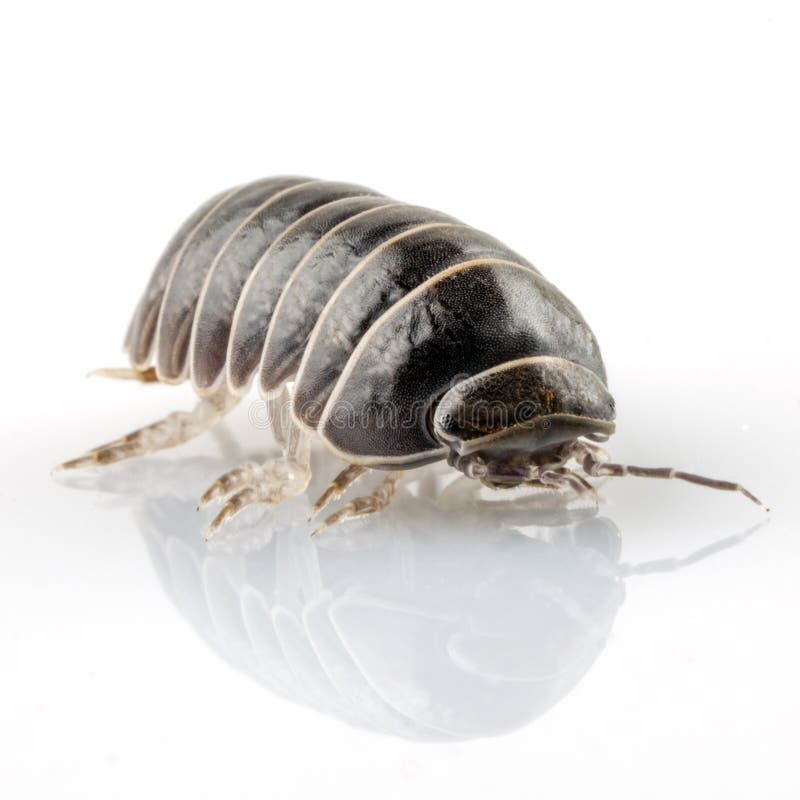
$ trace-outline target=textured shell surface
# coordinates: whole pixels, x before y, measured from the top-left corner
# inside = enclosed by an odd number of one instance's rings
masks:
[[[263,393],[274,391],[294,373],[320,314],[340,283],[361,260],[377,246],[401,232],[427,223],[439,221],[452,221],[451,217],[430,209],[402,204],[394,204],[367,211],[342,223],[318,242],[293,272],[283,290],[269,327],[264,347],[260,369],[260,388]]]
[[[237,393],[243,391],[258,367],[270,322],[283,289],[292,273],[303,258],[322,237],[342,222],[364,211],[385,205],[390,201],[384,197],[362,196],[331,202],[304,216],[282,234],[265,253],[247,280],[238,303],[232,326],[227,356],[227,377],[230,388]]]
[[[356,347],[323,412],[318,429],[335,451],[356,456],[361,463],[391,465],[424,463],[445,453],[441,445],[432,435],[427,424],[433,405],[459,378],[465,378],[502,363],[533,355],[559,355],[605,377],[598,346],[577,309],[549,282],[529,268],[504,260],[481,259],[453,266],[425,282],[385,312]]]
[[[190,345],[191,360],[190,373],[195,389],[200,391],[214,388],[218,378],[223,377],[229,334],[234,314],[245,282],[264,253],[289,226],[313,210],[330,202],[349,197],[376,194],[367,188],[345,183],[316,181],[289,188],[277,194],[246,218],[226,241],[209,268],[194,317]]]
[[[537,356],[506,362],[459,382],[442,397],[436,408],[433,424],[438,439],[453,443],[463,451],[462,443],[479,441],[484,444],[499,436],[508,437],[537,417],[548,417],[552,420],[554,416],[567,417],[613,423],[615,412],[614,398],[593,372],[579,365],[554,356]],[[494,408],[502,407],[506,414],[486,414],[485,397],[491,397]]]
[[[206,222],[239,189],[235,188],[214,196],[200,206],[189,216],[170,241],[156,265],[143,295],[131,320],[125,342],[125,348],[134,367],[143,368],[148,365],[155,336],[157,322],[165,289],[173,266],[194,235],[198,234]]]
[[[534,269],[526,260],[486,233],[462,224],[436,223],[406,231],[373,250],[341,283],[321,313],[305,351],[297,377],[293,397],[294,413],[307,427],[316,427],[323,407],[355,347],[379,316],[412,290],[431,277],[458,263],[481,258],[505,259]]]
[[[514,359],[550,355],[568,359],[595,373],[605,385],[605,372],[596,339],[575,306],[528,261],[496,239],[441,212],[399,202],[359,185],[287,176],[256,181],[215,195],[188,216],[159,259],[128,327],[125,344],[132,366],[143,371],[154,361],[158,380],[173,384],[189,378],[200,396],[226,387],[231,394],[243,394],[255,374],[260,392],[267,396],[295,377],[292,412],[296,420],[346,461],[384,468],[416,466],[443,457],[443,448],[430,431],[431,413],[439,399],[458,381]]]
[[[198,300],[207,274],[213,261],[228,238],[250,214],[280,192],[292,186],[307,182],[307,178],[281,177],[255,182],[233,193],[217,206],[187,240],[173,261],[161,305],[156,332],[156,367],[160,381],[175,383],[186,377],[186,363],[191,329]]]

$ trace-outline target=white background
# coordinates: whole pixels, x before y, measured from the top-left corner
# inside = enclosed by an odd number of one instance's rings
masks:
[[[4,797],[309,797],[798,797],[798,689],[798,447],[800,436],[797,318],[800,192],[800,14],[792,2],[359,4],[336,3],[21,3],[4,12],[0,40],[2,79],[3,348],[0,605],[0,789]],[[193,206],[222,188],[272,173],[298,173],[363,183],[402,199],[439,208],[492,233],[528,257],[580,307],[600,340],[620,415],[613,455],[630,463],[671,464],[743,482],[772,506],[771,522],[736,544],[676,573],[618,578],[615,557],[601,565],[621,605],[584,630],[593,662],[574,689],[552,690],[553,708],[494,737],[500,697],[508,688],[512,710],[552,679],[531,667],[544,649],[570,663],[562,627],[502,570],[511,569],[502,539],[510,511],[477,507],[467,494],[425,506],[402,497],[387,519],[356,524],[314,545],[283,516],[254,522],[255,554],[242,554],[243,533],[229,548],[205,549],[193,500],[217,472],[270,444],[240,413],[226,431],[136,467],[65,486],[48,475],[53,464],[191,402],[189,390],[85,380],[89,368],[122,363],[119,348],[129,316],[164,243]],[[604,484],[600,515],[619,531],[622,564],[681,556],[749,530],[761,513],[740,497],[632,478]],[[307,646],[309,597],[325,612],[366,584],[382,610],[339,628],[359,695],[337,696]],[[255,593],[271,620],[288,619],[299,649],[281,668],[289,700],[262,685],[278,678],[250,652],[258,638],[241,627],[241,604]],[[475,618],[503,640],[498,663],[461,687],[458,643],[478,641]],[[581,618],[598,606],[582,578],[567,593],[543,556],[544,583]],[[512,541],[533,549],[560,535],[535,509]],[[380,708],[389,733],[375,733],[341,720],[351,712],[369,723]],[[273,569],[284,583],[277,600],[260,594],[260,576]],[[582,564],[586,550],[566,550],[569,565]],[[317,565],[301,580],[290,562]],[[450,741],[416,741],[421,731]],[[450,625],[477,638],[452,638]]]

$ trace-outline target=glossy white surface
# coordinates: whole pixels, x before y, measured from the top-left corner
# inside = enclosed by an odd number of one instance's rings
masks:
[[[0,561],[0,793],[13,798],[262,798],[798,797],[800,515],[797,504],[800,382],[797,318],[800,195],[797,16],[792,4],[673,4],[661,15],[633,3],[521,11],[514,6],[407,9],[402,15],[348,5],[290,10],[232,4],[225,10],[142,8],[133,19],[99,4],[15,11],[14,36],[0,55],[12,80],[10,144],[4,149],[5,306],[0,321],[4,361],[0,503],[4,555]],[[170,453],[55,481],[48,471],[65,458],[193,402],[189,389],[84,379],[92,367],[116,364],[128,316],[167,237],[192,206],[222,187],[263,174],[294,171],[361,182],[407,200],[441,208],[503,239],[533,260],[582,309],[601,342],[620,419],[609,449],[621,462],[676,466],[742,482],[772,507],[768,516],[741,497],[672,482],[619,479],[602,483],[598,513],[553,496],[490,495],[437,467],[412,473],[387,513],[310,539],[304,511],[339,465],[317,450],[310,492],[277,510],[248,513],[210,546],[200,536],[211,514],[193,510],[199,494],[219,473],[246,458],[271,453],[270,436],[249,424],[247,401],[218,430]]]

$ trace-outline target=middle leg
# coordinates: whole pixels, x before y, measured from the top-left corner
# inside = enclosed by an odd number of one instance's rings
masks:
[[[396,492],[396,488],[402,476],[402,471],[391,471],[386,474],[382,481],[378,484],[370,495],[358,497],[347,503],[342,508],[325,518],[323,522],[311,533],[313,537],[326,528],[348,519],[369,515],[382,511],[390,504]]]
[[[311,477],[310,460],[310,437],[293,422],[276,430],[276,438],[282,447],[282,456],[269,459],[262,463],[247,462],[223,474],[202,495],[198,504],[198,509],[218,499],[224,501],[222,507],[211,523],[205,534],[207,540],[213,537],[223,524],[249,506],[256,504],[276,504],[302,493],[307,487]]]

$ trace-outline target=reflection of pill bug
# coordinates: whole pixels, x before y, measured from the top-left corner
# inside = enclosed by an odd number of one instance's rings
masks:
[[[225,548],[273,532],[254,549],[209,552],[197,535],[193,505],[173,490],[168,497],[138,499],[136,517],[161,580],[172,602],[216,653],[235,668],[256,678],[267,690],[360,727],[407,739],[448,741],[504,734],[529,724],[570,693],[602,653],[626,591],[619,574],[620,536],[614,524],[605,519],[561,520],[553,527],[526,524],[525,535],[502,525],[506,515],[500,509],[477,516],[465,485],[445,524],[434,531],[429,523],[436,507],[410,493],[401,496],[383,518],[381,536],[357,530],[315,540],[303,534],[287,505],[225,542]],[[183,458],[172,485],[191,487],[192,462]],[[452,558],[453,535],[459,538],[459,558]],[[536,507],[548,498],[528,498]]]
[[[190,215],[166,248],[137,307],[125,340],[132,368],[105,373],[175,384],[188,378],[202,401],[194,412],[178,414],[90,452],[65,466],[107,463],[180,443],[209,427],[243,394],[255,374],[262,395],[273,398],[291,382],[290,418],[279,428],[285,447],[284,460],[261,465],[248,464],[222,477],[204,496],[205,500],[239,492],[218,523],[252,502],[277,502],[308,483],[304,440],[313,434],[351,466],[333,483],[323,502],[337,495],[369,467],[399,471],[444,458],[463,473],[493,487],[526,484],[593,495],[591,485],[565,465],[572,459],[590,476],[632,474],[682,478],[728,490],[739,486],[667,470],[629,469],[607,462],[601,449],[583,440],[604,441],[614,430],[614,402],[606,386],[605,369],[596,340],[577,308],[527,261],[494,238],[437,211],[397,202],[358,185],[293,177],[263,179],[216,195]],[[344,517],[379,510],[392,495],[397,476],[392,471],[375,494],[350,505]]]

